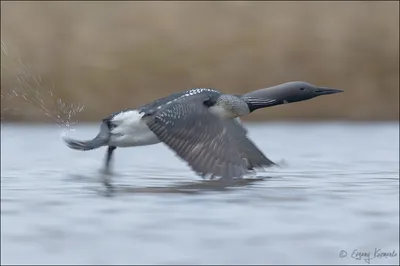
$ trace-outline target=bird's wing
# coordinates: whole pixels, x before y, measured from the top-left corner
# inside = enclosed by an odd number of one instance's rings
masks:
[[[174,93],[165,97],[163,97],[153,101],[140,106],[136,109],[140,111],[141,112],[147,112],[151,109],[155,107],[160,106],[164,104],[185,94],[186,92],[187,91],[183,91],[181,92]]]
[[[243,131],[239,133],[238,131],[233,132],[231,133],[237,135],[234,137],[238,140],[237,143],[237,148],[241,151],[242,157],[247,159],[248,163],[248,169],[260,168],[274,166],[276,164],[265,156],[258,148],[247,136],[248,130],[244,126],[239,118],[236,118],[231,121],[237,124],[239,128]],[[244,136],[240,136],[240,134],[244,134]]]
[[[199,94],[203,95],[214,94],[220,94],[220,92],[212,88],[193,88],[188,90],[174,93],[169,95],[165,97],[160,98],[152,102],[143,105],[138,107],[137,110],[140,112],[149,113],[156,112],[160,106],[162,106],[166,104],[168,104],[172,101],[176,100],[181,97],[194,96],[192,95]]]
[[[244,134],[246,135],[248,131],[247,130],[244,126],[240,118],[238,117],[237,117],[233,119],[234,123],[236,123],[238,126],[239,127],[242,129],[243,133]]]
[[[245,137],[236,137],[237,141],[237,148],[240,150],[242,158],[246,158],[248,166],[248,170],[252,170],[256,168],[261,168],[275,166],[276,164],[265,156],[258,148],[249,138]]]
[[[242,157],[243,153],[238,148],[238,141],[245,143],[246,138],[242,128],[232,120],[224,120],[212,114],[203,103],[209,96],[201,95],[189,96],[168,105],[146,118],[147,125],[158,137],[163,142],[176,152],[177,155],[186,161],[195,172],[204,177],[210,174],[224,178],[228,178],[241,177],[248,172],[248,163],[246,159]]]

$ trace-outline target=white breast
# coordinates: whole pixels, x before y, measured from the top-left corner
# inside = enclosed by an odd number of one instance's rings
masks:
[[[116,127],[111,131],[110,144],[111,145],[119,147],[142,146],[155,144],[161,142],[157,137],[148,127],[142,120],[143,114],[142,114],[135,110],[131,110],[115,115],[111,121]]]

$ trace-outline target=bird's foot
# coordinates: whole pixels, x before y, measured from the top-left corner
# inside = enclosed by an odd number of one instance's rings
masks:
[[[109,175],[102,175],[102,183],[106,190],[106,194],[107,196],[111,196],[114,191],[114,187],[111,181],[111,179]]]
[[[100,170],[101,177],[101,181],[102,183],[109,192],[112,191],[113,187],[112,182],[112,173],[109,168],[102,168],[104,169]]]
[[[216,175],[212,174],[209,179],[210,180],[215,180],[219,178],[216,176]]]
[[[100,172],[101,174],[109,176],[113,174],[112,173],[110,169],[111,168],[104,168],[100,170]]]

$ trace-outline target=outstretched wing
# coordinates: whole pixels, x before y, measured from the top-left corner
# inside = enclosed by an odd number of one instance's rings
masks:
[[[192,89],[180,92],[177,92],[161,98],[149,103],[143,105],[138,107],[137,110],[140,112],[148,113],[150,112],[154,112],[159,109],[163,107],[161,106],[167,105],[181,97],[190,97],[196,94],[203,94],[201,95],[210,94],[220,94],[220,92],[214,89],[210,88],[192,88]]]
[[[203,103],[210,97],[206,93],[183,98],[163,107],[155,113],[147,117],[147,123],[149,127],[158,137],[163,142],[176,152],[176,154],[187,162],[195,172],[204,177],[209,174],[226,178],[241,177],[249,172],[249,159],[244,157],[249,151],[242,152],[241,148],[246,146],[249,141],[242,127],[233,120],[225,120],[213,115]]]
[[[231,120],[239,126],[243,130],[240,133],[239,130],[232,132],[232,134],[235,134],[235,139],[238,139],[236,144],[242,155],[242,158],[246,158],[248,162],[248,170],[252,170],[255,168],[259,168],[268,167],[276,165],[276,164],[265,156],[251,140],[247,138],[247,129],[243,125],[239,117]],[[244,133],[244,136],[240,135]]]
[[[149,118],[147,122],[148,126],[158,137],[163,142],[176,152],[176,154],[187,162],[195,172],[204,177],[209,174],[211,174],[225,178],[242,177],[247,171],[247,163],[241,156],[240,152],[236,147],[236,142],[230,133],[231,130],[225,121],[209,112],[207,107],[202,103],[208,99],[208,95],[202,94],[183,98],[162,108]]]
[[[276,164],[265,156],[251,140],[246,137],[237,137],[237,148],[240,150],[242,158],[246,158],[246,159],[248,163],[248,170],[252,170],[256,168],[261,168],[275,166]]]

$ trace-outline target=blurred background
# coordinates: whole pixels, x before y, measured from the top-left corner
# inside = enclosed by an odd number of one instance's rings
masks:
[[[196,87],[211,87],[227,93],[242,93],[279,84],[289,81],[300,80],[318,85],[344,89],[345,93],[279,107],[260,110],[244,119],[247,120],[399,120],[399,1],[319,2],[175,2],[171,1],[131,2],[1,2],[1,31],[2,45],[1,64],[2,121],[48,121],[38,107],[18,97],[5,97],[15,90],[25,90],[24,86],[36,87],[36,95],[43,99],[50,89],[55,100],[59,98],[68,103],[81,103],[86,109],[77,115],[77,119],[84,121],[97,121],[112,112],[145,103],[174,92]],[[51,109],[51,100],[44,100],[47,109]]]
[[[1,255],[1,264],[87,264],[91,265],[132,264],[164,265],[311,264],[399,264],[399,1],[228,2],[118,1],[51,1],[45,2],[1,2]],[[143,104],[175,92],[197,87],[211,87],[226,93],[239,94],[299,79],[320,86],[342,89],[342,93],[256,111],[244,118],[251,139],[268,158],[280,165],[228,184],[203,180],[164,144],[115,150],[111,180],[114,188],[110,192],[101,181],[106,147],[84,152],[69,149],[59,137],[67,134],[78,139],[89,139],[97,135],[99,121],[113,112]],[[381,257],[367,258],[368,253]]]

